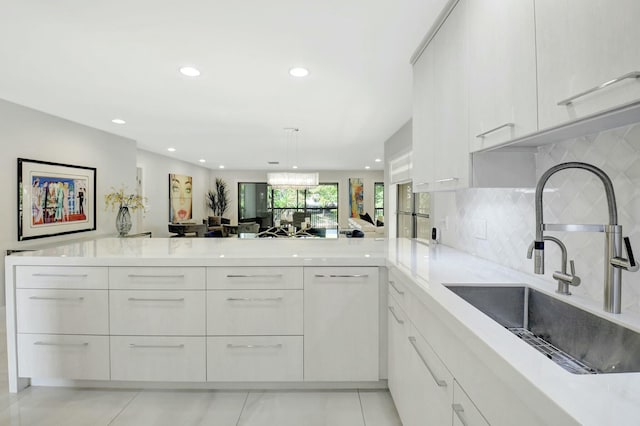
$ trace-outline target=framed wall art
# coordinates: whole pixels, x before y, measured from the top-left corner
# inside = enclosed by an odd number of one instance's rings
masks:
[[[169,223],[178,223],[192,220],[192,177],[178,174],[173,174],[169,174],[169,203],[170,207],[169,212]]]
[[[96,168],[18,158],[17,162],[18,178],[18,241],[96,230]]]
[[[349,197],[350,217],[359,217],[359,215],[364,213],[363,198],[363,183],[362,178],[349,178]]]

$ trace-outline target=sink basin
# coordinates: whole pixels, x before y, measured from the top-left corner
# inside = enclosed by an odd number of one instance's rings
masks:
[[[476,286],[451,284],[447,288],[567,370],[576,374],[588,374],[634,372],[640,372],[640,334],[634,331],[573,306],[561,300],[547,295],[526,286]]]

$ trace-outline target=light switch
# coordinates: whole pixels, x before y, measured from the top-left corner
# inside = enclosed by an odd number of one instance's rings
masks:
[[[473,237],[477,239],[486,240],[487,238],[487,221],[483,219],[475,219],[472,221],[473,231]]]

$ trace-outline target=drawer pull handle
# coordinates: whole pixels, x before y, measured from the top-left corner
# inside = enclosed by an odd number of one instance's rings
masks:
[[[67,278],[84,278],[88,277],[88,274],[63,274],[43,273],[35,273],[31,275],[34,277],[48,277]]]
[[[390,306],[388,308],[391,313],[395,319],[398,324],[404,324],[404,321],[400,319],[399,318],[396,313],[394,308]]]
[[[127,299],[130,301],[143,302],[182,302],[186,299],[184,298],[135,298],[131,297]]]
[[[32,296],[28,299],[35,300],[46,300],[65,301],[83,301],[85,297],[48,297],[36,296]]]
[[[412,336],[408,337],[408,339],[411,344],[418,355],[436,383],[440,387],[447,387],[446,381],[439,379],[428,364],[424,357],[419,350],[416,343],[416,338]]]
[[[250,275],[242,274],[227,274],[226,277],[229,278],[280,278],[284,275],[280,274],[254,274]]]
[[[512,128],[516,125],[515,124],[510,122],[486,131],[480,134],[476,135],[476,138],[480,138],[481,139],[485,137],[487,135],[507,127]]]
[[[370,276],[367,274],[328,274],[330,275],[322,274],[315,274],[316,279],[317,278],[367,278]]]
[[[225,300],[230,301],[249,301],[253,302],[276,301],[282,301],[284,297],[273,297],[271,298],[228,298]]]
[[[133,349],[146,348],[155,348],[153,349],[160,348],[181,349],[185,346],[184,344],[172,345],[145,345],[133,344],[129,344],[129,347]]]
[[[434,181],[437,183],[442,183],[451,182],[459,180],[459,178],[457,177],[448,177],[450,178],[445,178]]]
[[[633,71],[628,73],[603,83],[597,86],[573,96],[566,99],[562,100],[557,103],[558,106],[566,106],[572,104],[574,100],[582,97],[605,88],[609,86],[614,84],[619,83],[627,79],[636,78],[640,78],[640,71]]]
[[[76,343],[61,343],[49,342],[37,341],[32,344],[39,346],[50,346],[71,347],[85,347],[89,345],[89,343],[88,342]]]
[[[256,349],[273,348],[277,349],[282,348],[283,344],[263,345],[241,345],[227,344],[227,348],[234,349],[238,349],[242,348],[249,349]]]
[[[454,403],[453,405],[452,403],[452,408],[458,419],[459,419],[463,426],[467,426],[468,425],[463,416],[462,417],[462,413],[464,413],[464,409],[462,405],[460,404]]]
[[[183,278],[186,276],[183,274],[176,274],[162,275],[142,274],[129,274],[128,277],[131,278]]]
[[[405,292],[398,289],[394,281],[389,281],[389,283],[394,290],[400,295],[404,295],[405,293]]]

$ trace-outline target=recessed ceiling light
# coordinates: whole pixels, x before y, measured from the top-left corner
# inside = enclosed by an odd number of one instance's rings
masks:
[[[116,118],[111,120],[112,122],[112,123],[121,125],[126,123],[126,121],[122,119],[118,118]]]
[[[365,166],[365,169],[370,169],[370,166]]]
[[[297,77],[304,77],[308,75],[309,74],[309,70],[305,68],[301,67],[294,67],[289,70],[289,74],[292,76]]]
[[[181,73],[186,76],[192,77],[196,77],[200,75],[201,74],[199,70],[193,67],[186,66],[181,68],[180,69],[180,73]]]
[[[295,165],[291,167],[294,169],[298,169],[298,167],[299,166]]]
[[[377,163],[382,161],[380,158],[376,158],[374,161]]]
[[[219,169],[223,169],[226,167],[223,165],[219,165]]]
[[[169,152],[175,152],[176,150],[175,148],[171,147],[167,149]]]
[[[199,159],[200,164],[201,163],[205,163],[207,161],[204,159]]]

